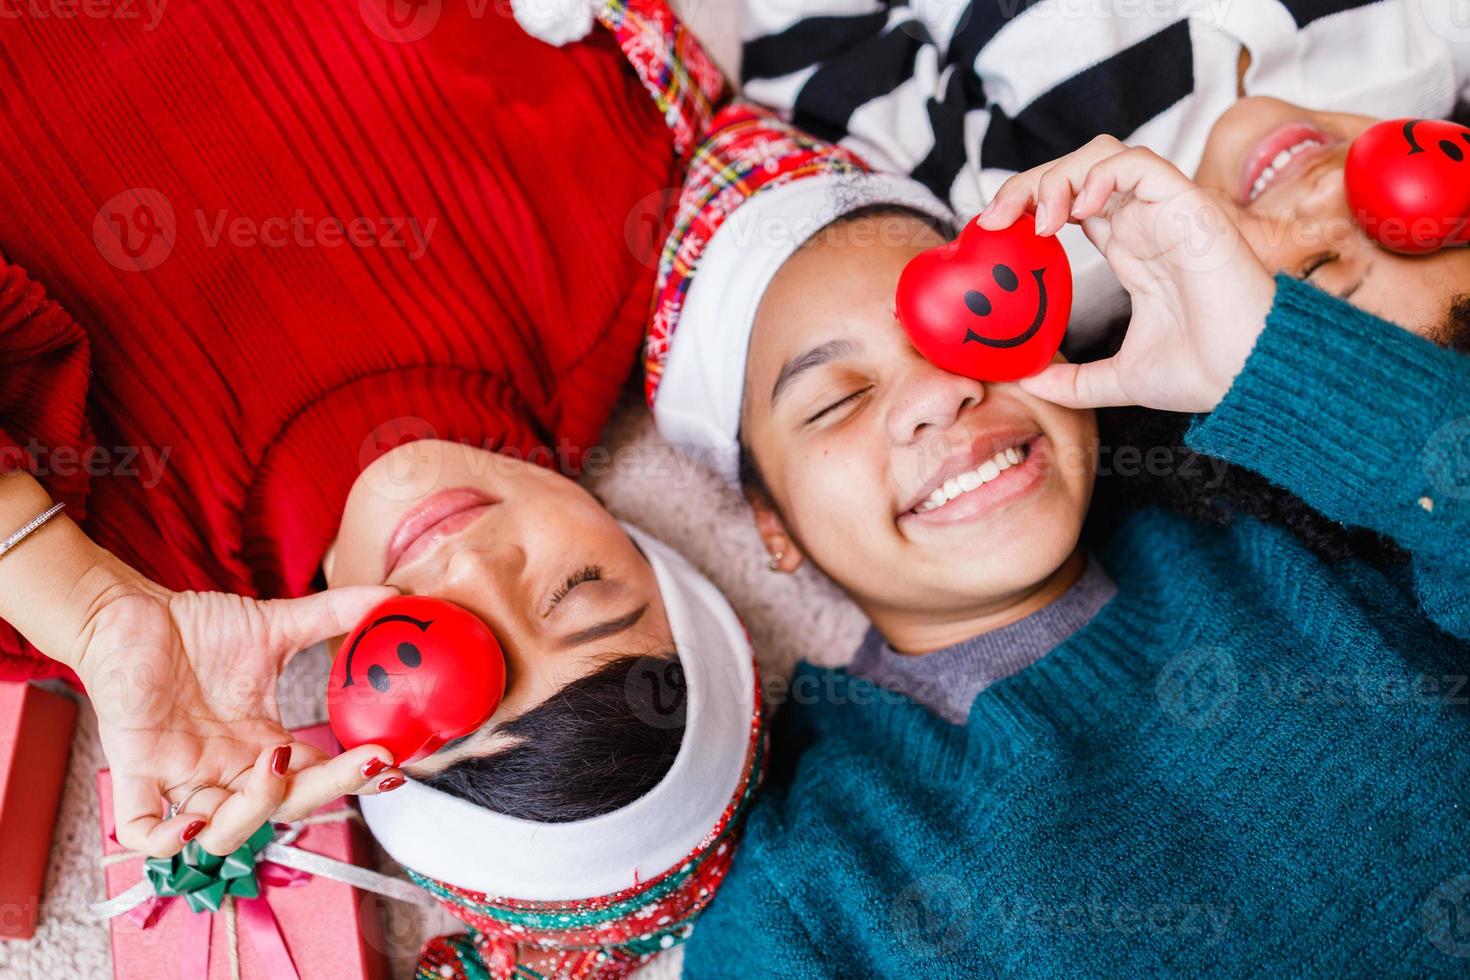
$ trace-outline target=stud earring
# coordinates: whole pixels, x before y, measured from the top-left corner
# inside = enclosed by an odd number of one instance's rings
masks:
[[[780,564],[784,559],[785,555],[785,551],[776,551],[770,555],[766,564],[769,571],[774,572],[780,570]]]

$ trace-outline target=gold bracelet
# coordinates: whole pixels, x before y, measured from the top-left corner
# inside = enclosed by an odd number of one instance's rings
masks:
[[[22,542],[41,528],[64,509],[65,502],[55,504],[38,516],[23,526],[0,543],[0,559],[2,559]]]

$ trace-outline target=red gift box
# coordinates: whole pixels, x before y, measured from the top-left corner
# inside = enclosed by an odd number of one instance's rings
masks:
[[[0,939],[25,939],[34,934],[50,847],[78,708],[76,701],[24,682],[0,682]]]
[[[288,886],[262,868],[260,893],[276,922],[290,958],[302,980],[386,980],[388,973],[380,899],[323,875],[297,875],[298,881]],[[152,908],[151,920],[140,922],[150,910],[145,906],[136,914],[120,914],[110,919],[114,977],[118,980],[163,980],[181,975],[181,965],[190,961],[188,943],[202,939],[204,927],[197,917],[208,917],[209,980],[230,980],[235,958],[241,980],[275,980],[269,968],[270,958],[255,947],[242,901],[229,899],[219,913],[192,912],[182,897]],[[360,866],[372,866],[370,841],[353,804],[342,798],[314,811],[290,846]],[[145,875],[143,856],[114,857],[128,853],[115,839],[110,774],[106,769],[98,773],[106,891],[110,899],[136,885]],[[293,731],[294,738],[334,753],[340,750],[326,724]]]

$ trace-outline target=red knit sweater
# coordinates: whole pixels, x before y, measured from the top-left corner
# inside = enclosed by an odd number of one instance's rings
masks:
[[[542,458],[572,466],[604,423],[639,349],[653,273],[638,240],[640,204],[674,181],[675,162],[665,124],[608,36],[558,50],[527,37],[496,3],[396,5],[401,35],[366,3],[194,2],[163,5],[103,5],[119,16],[38,17],[30,6],[5,24],[0,69],[0,468],[30,468],[100,544],[167,586],[289,596],[309,590],[351,484],[363,466],[403,439],[431,436],[526,452],[545,444],[561,454]],[[0,677],[35,676],[55,670],[0,622]]]

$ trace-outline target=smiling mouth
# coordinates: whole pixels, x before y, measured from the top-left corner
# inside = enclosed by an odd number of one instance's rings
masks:
[[[1023,464],[1031,451],[1029,442],[1001,449],[974,469],[947,480],[911,509],[908,513],[923,514],[941,508],[953,500],[991,483],[1012,467]]]
[[[1306,169],[1306,165],[1317,162],[1335,143],[1333,137],[1316,126],[1305,122],[1296,122],[1277,127],[1265,136],[1250,152],[1244,164],[1237,200],[1242,204],[1252,204],[1272,187],[1289,182]]]
[[[400,566],[406,566],[430,550],[439,540],[460,530],[472,523],[499,500],[473,488],[456,488],[438,492],[420,503],[405,516],[393,533],[386,547],[384,581]]]
[[[1027,329],[1013,337],[996,339],[983,336],[968,328],[963,343],[976,342],[989,347],[1007,349],[1022,345],[1032,338],[1040,328],[1045,319],[1048,308],[1048,297],[1044,278],[1045,268],[1032,270],[1039,294],[1038,306],[1034,319]]]

